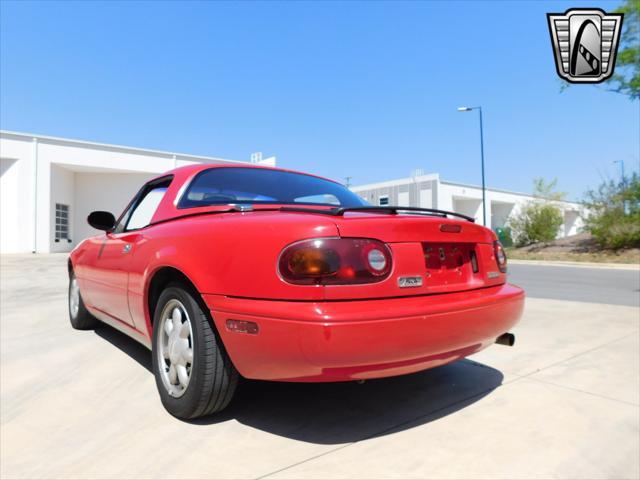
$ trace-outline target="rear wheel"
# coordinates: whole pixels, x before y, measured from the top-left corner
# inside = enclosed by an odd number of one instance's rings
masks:
[[[191,291],[178,284],[171,284],[160,295],[154,314],[153,345],[153,369],[157,386],[163,405],[173,415],[179,418],[189,419],[213,414],[225,408],[231,400],[238,381],[238,374],[215,331],[209,316],[196,300],[197,293]]]
[[[98,320],[89,313],[84,304],[80,291],[79,285],[74,273],[72,272],[69,279],[68,300],[70,323],[74,329],[85,330],[92,329],[96,327]]]

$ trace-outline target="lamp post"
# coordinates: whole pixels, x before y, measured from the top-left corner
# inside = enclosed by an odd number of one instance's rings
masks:
[[[458,112],[466,112],[474,110],[479,110],[480,136],[481,162],[482,188],[482,198],[483,220],[483,225],[486,226],[486,198],[485,175],[484,158],[483,135],[483,121],[482,110],[481,106],[469,107],[464,106],[462,107],[458,107]]]

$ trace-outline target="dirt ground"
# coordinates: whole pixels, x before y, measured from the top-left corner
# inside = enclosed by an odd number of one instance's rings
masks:
[[[636,248],[615,250],[603,249],[596,243],[592,235],[585,233],[567,237],[546,243],[539,243],[518,248],[512,247],[507,249],[508,258],[524,260],[569,261],[577,261],[607,263],[631,263],[636,264],[640,263],[640,249]]]

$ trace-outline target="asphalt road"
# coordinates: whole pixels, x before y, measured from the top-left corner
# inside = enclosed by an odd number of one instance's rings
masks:
[[[640,307],[640,270],[631,270],[596,268],[513,264],[509,264],[509,282],[521,286],[530,298],[542,298],[583,302],[633,306]]]

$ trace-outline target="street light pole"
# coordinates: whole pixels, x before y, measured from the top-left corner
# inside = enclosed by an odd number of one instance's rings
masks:
[[[478,107],[479,112],[480,126],[480,133],[481,155],[481,161],[482,183],[482,194],[483,216],[483,225],[486,226],[486,197],[485,174],[484,157],[483,134],[483,121],[482,108]]]
[[[481,166],[482,188],[482,199],[483,221],[483,225],[486,226],[486,196],[485,173],[484,151],[483,138],[483,118],[481,105],[476,107],[459,107],[457,111],[464,112],[474,110],[479,110],[480,139],[481,155]]]

